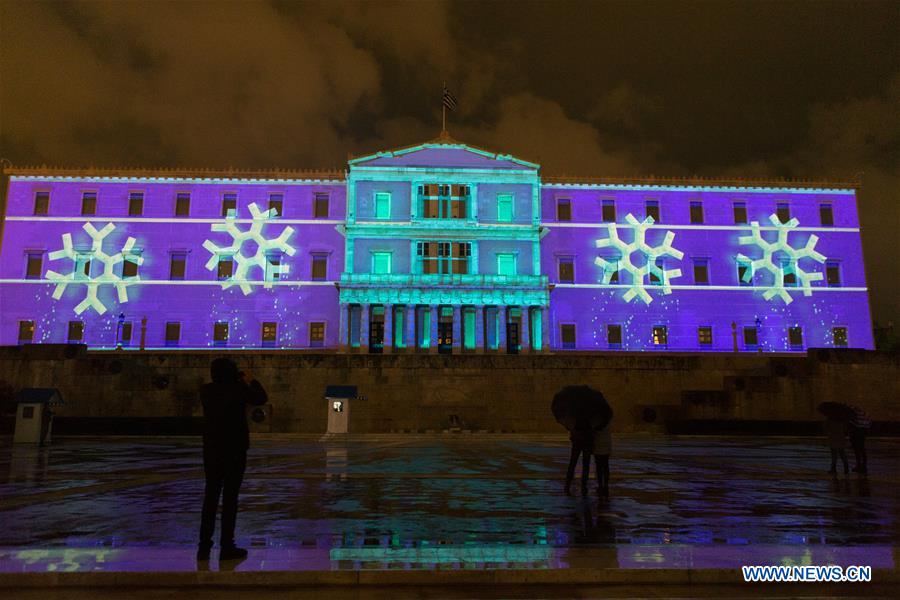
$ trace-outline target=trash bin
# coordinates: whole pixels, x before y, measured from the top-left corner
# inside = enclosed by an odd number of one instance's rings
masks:
[[[14,439],[14,443],[23,443],[44,445],[50,443],[53,411],[51,407],[63,404],[63,400],[57,388],[25,388],[17,395],[17,406]]]
[[[356,386],[342,386],[331,385],[326,386],[325,397],[327,404],[327,434],[346,434],[349,430],[350,401],[358,397]]]

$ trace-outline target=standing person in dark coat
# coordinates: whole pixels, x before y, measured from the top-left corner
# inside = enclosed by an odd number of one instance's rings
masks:
[[[570,433],[570,440],[571,444],[570,459],[567,469],[565,488],[566,495],[571,495],[570,490],[579,456],[582,458],[582,468],[581,491],[582,496],[587,495],[591,455],[593,451],[593,431],[588,419],[580,417],[576,419],[575,424]]]
[[[236,364],[228,358],[216,358],[211,365],[212,383],[204,385],[201,391],[201,398],[204,414],[203,437],[203,454],[205,478],[205,492],[202,510],[199,545],[197,555],[197,560],[209,560],[219,499],[222,495],[222,509],[220,539],[220,560],[241,559],[247,557],[247,550],[235,546],[234,536],[239,492],[246,465],[246,457],[249,444],[249,430],[246,417],[247,405],[264,405],[267,401],[266,391],[252,376],[239,371]]]
[[[850,405],[854,412],[854,417],[849,421],[848,425],[849,437],[855,458],[855,466],[852,471],[862,474],[867,474],[867,453],[865,447],[865,439],[869,429],[871,426],[871,422],[866,414],[860,407]]]

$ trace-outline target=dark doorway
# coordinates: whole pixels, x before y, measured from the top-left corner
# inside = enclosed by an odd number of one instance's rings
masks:
[[[385,323],[385,315],[383,306],[377,306],[372,308],[369,335],[369,352],[376,354],[383,353],[384,345]]]
[[[507,322],[507,354],[519,354],[519,322]]]
[[[438,353],[443,354],[451,354],[453,343],[453,311],[452,307],[442,307],[439,309],[438,332]]]

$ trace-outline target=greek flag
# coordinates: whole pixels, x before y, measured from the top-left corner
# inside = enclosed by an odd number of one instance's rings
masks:
[[[456,108],[457,104],[457,100],[453,94],[444,85],[443,92],[443,106],[448,109],[452,111]]]

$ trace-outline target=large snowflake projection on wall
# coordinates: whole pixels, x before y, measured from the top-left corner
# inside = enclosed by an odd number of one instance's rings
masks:
[[[609,238],[596,240],[596,248],[612,247],[621,253],[621,258],[617,261],[596,257],[595,263],[604,269],[602,284],[609,284],[613,275],[622,271],[629,273],[631,279],[629,287],[622,296],[627,303],[638,297],[649,305],[653,300],[647,290],[648,287],[661,290],[663,294],[671,294],[670,279],[681,276],[681,269],[664,269],[657,265],[657,260],[668,256],[681,261],[684,253],[672,247],[675,235],[672,231],[666,231],[662,244],[653,247],[646,243],[646,230],[654,223],[654,219],[648,216],[642,221],[638,221],[630,212],[625,219],[630,227],[622,227],[631,231],[634,240],[630,243],[624,242],[619,236],[619,225],[612,223],[607,224]],[[640,255],[643,259],[643,264],[635,264],[632,259],[632,255]],[[651,284],[645,280],[653,276],[660,284]]]
[[[84,231],[90,236],[92,241],[90,250],[81,250],[74,247],[71,233],[62,234],[63,249],[49,253],[49,260],[71,259],[73,263],[72,272],[64,275],[49,269],[46,273],[46,278],[57,283],[52,297],[57,300],[61,298],[67,286],[73,284],[86,285],[86,296],[73,310],[79,315],[90,307],[102,316],[108,309],[98,297],[99,287],[104,284],[112,284],[116,289],[119,303],[128,302],[127,287],[139,280],[138,276],[123,278],[115,272],[117,265],[125,260],[125,255],[130,255],[128,261],[141,265],[144,259],[138,254],[132,254],[136,239],[129,236],[121,251],[111,256],[103,251],[103,241],[115,228],[114,223],[109,223],[99,231],[89,222],[83,225]],[[94,263],[102,264],[103,272],[93,278]]]
[[[251,268],[258,267],[263,271],[264,288],[272,288],[273,278],[267,276],[267,267],[271,257],[282,253],[292,257],[296,253],[295,248],[288,243],[294,232],[293,227],[287,226],[276,239],[266,239],[262,234],[262,230],[267,221],[278,215],[274,207],[262,212],[255,202],[248,206],[252,216],[252,223],[247,231],[242,231],[237,227],[235,215],[231,212],[222,223],[214,223],[211,227],[212,232],[227,232],[232,238],[232,245],[224,247],[220,247],[210,240],[205,240],[202,246],[212,254],[205,266],[209,271],[216,270],[221,257],[226,256],[232,258],[235,264],[232,276],[222,281],[222,288],[226,289],[237,284],[245,295],[251,294],[252,288],[247,277]],[[256,253],[249,257],[242,255],[242,249],[245,242],[256,242]],[[278,264],[279,275],[287,274],[287,266]]]
[[[827,258],[815,250],[819,237],[811,233],[804,247],[794,249],[788,242],[788,234],[800,224],[796,218],[792,218],[786,223],[782,223],[776,214],[771,214],[768,219],[777,230],[777,241],[769,243],[762,237],[759,222],[755,221],[751,222],[751,235],[739,237],[739,242],[743,245],[755,245],[762,250],[763,256],[756,260],[752,260],[740,252],[736,258],[751,267],[744,272],[743,281],[749,283],[756,271],[769,271],[773,276],[773,285],[764,292],[763,299],[770,300],[776,296],[780,297],[786,305],[794,301],[787,289],[794,287],[801,289],[804,296],[812,296],[811,282],[822,280],[824,276],[819,272],[806,272],[798,265],[801,259],[808,258],[823,264]],[[792,274],[795,276],[796,286],[791,284],[785,285],[785,276]],[[776,253],[785,258],[776,265]]]

